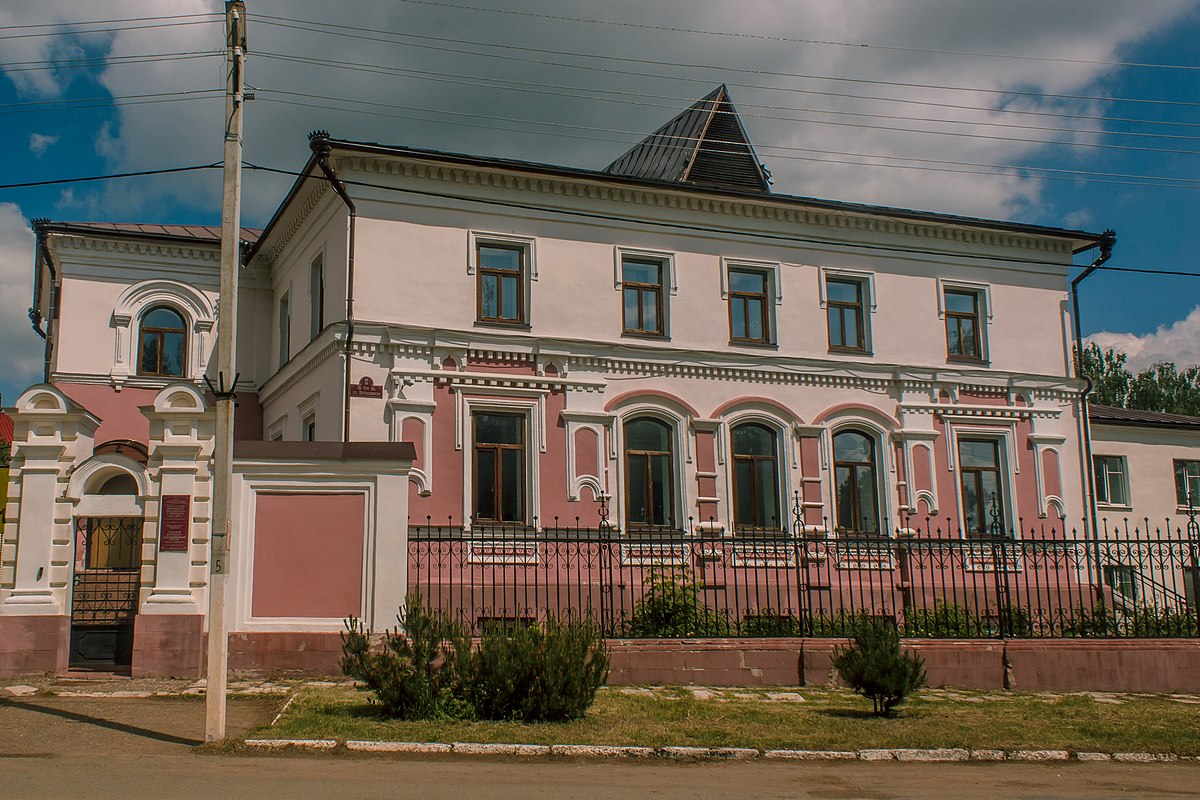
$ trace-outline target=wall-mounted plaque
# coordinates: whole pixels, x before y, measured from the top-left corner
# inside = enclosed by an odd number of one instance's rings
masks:
[[[383,395],[383,387],[375,385],[371,378],[364,376],[357,383],[350,386],[350,396],[354,398],[365,398],[382,399]]]
[[[190,495],[162,495],[160,506],[160,537],[159,548],[160,552],[184,552],[188,550],[190,526]]]

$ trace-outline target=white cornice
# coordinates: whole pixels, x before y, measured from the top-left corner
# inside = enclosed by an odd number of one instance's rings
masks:
[[[341,163],[355,171],[471,186],[476,186],[615,203],[717,214],[724,216],[806,225],[848,231],[938,240],[952,243],[1022,249],[1067,257],[1068,262],[1072,252],[1071,239],[978,228],[966,224],[921,222],[886,216],[886,210],[876,214],[848,209],[827,209],[807,206],[766,196],[760,199],[708,196],[667,189],[606,184],[597,179],[537,175],[496,168],[443,164],[425,160],[415,155],[376,156],[354,155],[341,159]],[[1067,262],[1037,265],[1067,268]]]
[[[314,181],[301,200],[293,201],[286,224],[279,224],[271,234],[274,244],[264,252],[260,253],[260,257],[264,258],[270,263],[274,263],[297,234],[320,201],[327,193],[329,189],[328,182],[323,179]]]
[[[53,237],[54,247],[66,250],[78,250],[127,254],[131,253],[149,256],[220,262],[219,242],[182,245],[177,243],[129,238],[125,239],[92,237],[78,234],[69,234],[55,233]],[[120,236],[116,232],[112,236]]]

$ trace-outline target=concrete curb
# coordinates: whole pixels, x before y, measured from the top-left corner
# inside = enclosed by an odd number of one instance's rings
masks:
[[[1072,761],[1084,763],[1107,762],[1142,763],[1197,762],[1200,757],[1146,752],[1120,753],[1056,750],[970,750],[963,748],[869,748],[857,750],[798,750],[724,747],[668,746],[658,747],[607,745],[561,744],[550,745],[497,743],[372,741],[320,739],[249,739],[244,742],[247,748],[273,751],[292,750],[331,751],[343,746],[346,751],[370,753],[449,754],[484,756],[556,757],[606,759],[645,759],[723,761],[744,761],[762,758],[777,761],[848,761],[925,763],[1004,762],[1038,763]]]

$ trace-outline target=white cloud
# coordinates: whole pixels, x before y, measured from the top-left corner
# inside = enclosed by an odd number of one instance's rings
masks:
[[[1088,342],[1093,342],[1104,348],[1113,347],[1128,354],[1127,367],[1135,373],[1159,361],[1171,361],[1181,368],[1200,363],[1200,306],[1196,306],[1188,316],[1169,325],[1163,325],[1153,332],[1143,335],[1125,333],[1099,332],[1087,337]]]
[[[32,295],[35,237],[19,207],[12,203],[0,203],[0,340],[3,344],[0,359],[0,389],[3,393],[5,404],[11,404],[16,398],[16,393],[40,378],[43,365],[43,344],[31,328],[27,314]]]
[[[261,90],[246,111],[246,160],[297,169],[308,155],[305,133],[321,127],[340,137],[599,168],[720,81],[726,82],[779,192],[998,217],[1045,218],[1042,181],[1014,174],[998,177],[832,163],[864,160],[858,154],[991,164],[1021,164],[1044,152],[1061,158],[1062,166],[1088,165],[1089,152],[1024,140],[1083,141],[1095,139],[1059,117],[1024,117],[1001,110],[1104,113],[1104,103],[1004,94],[1021,90],[1102,96],[1112,69],[1099,64],[960,57],[923,52],[765,41],[564,22],[388,2],[356,4],[353,18],[338,14],[325,0],[258,0],[251,6],[248,82]],[[1111,0],[1009,0],[1003,3],[966,4],[952,0],[844,0],[790,4],[771,1],[615,0],[599,5],[581,0],[528,0],[522,10],[621,21],[803,38],[1096,61],[1118,60],[1127,49],[1200,6],[1199,0],[1164,0],[1150,4]],[[121,106],[114,126],[96,134],[96,150],[115,168],[136,169],[219,161],[221,154],[222,100]],[[114,219],[153,215],[167,198],[195,208],[197,218],[215,218],[219,195],[218,175],[193,174],[86,189]],[[110,66],[98,78],[113,95],[220,88],[225,78],[220,58]],[[524,47],[716,66],[699,69],[613,61],[412,39],[403,44],[376,41],[382,33],[341,36],[277,27],[255,14]],[[221,47],[220,24],[108,33],[111,54],[212,49]],[[219,11],[217,0],[107,0],[104,16],[141,16]],[[244,201],[246,216],[262,219],[274,209],[291,181],[247,172]],[[269,53],[427,70],[435,80],[282,62]],[[342,103],[278,94],[278,90],[431,109],[444,113],[362,107],[357,114],[335,108]],[[786,77],[765,73],[787,73],[912,84],[954,84],[965,91]],[[79,15],[74,0],[44,0],[38,14]],[[497,116],[578,127],[533,126],[500,121]],[[494,79],[529,82],[525,92],[497,86]],[[1006,138],[930,135],[932,129]],[[946,125],[912,118],[959,119],[967,125]],[[1038,131],[1008,127],[1015,121],[1049,127]],[[578,70],[523,59],[587,65]],[[897,101],[952,103],[965,109]]]
[[[30,134],[29,149],[35,156],[40,157],[52,146],[59,140],[59,136],[55,135],[43,134],[34,132]]]

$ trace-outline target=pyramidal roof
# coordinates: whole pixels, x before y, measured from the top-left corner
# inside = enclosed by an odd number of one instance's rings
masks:
[[[643,179],[686,183],[728,190],[769,193],[770,176],[756,156],[725,85],[722,85],[651,134],[603,170],[607,173]]]

